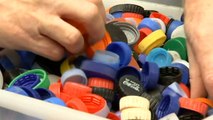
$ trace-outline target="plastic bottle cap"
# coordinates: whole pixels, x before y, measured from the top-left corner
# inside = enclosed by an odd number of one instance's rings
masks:
[[[172,40],[174,38],[181,37],[186,38],[184,27],[184,25],[182,25],[178,27],[172,32],[171,36]]]
[[[210,107],[213,108],[213,101],[209,99],[205,98],[195,98],[195,100],[202,102],[206,104]]]
[[[149,100],[150,104],[150,108],[148,108],[152,111],[156,111],[156,110],[161,98],[161,94],[160,96],[154,96],[149,93],[149,94],[145,92],[141,95],[141,96]]]
[[[160,19],[156,18],[151,18],[151,20],[153,20],[159,24],[161,29],[162,29],[165,34],[166,31],[166,26],[164,22]]]
[[[140,96],[143,92],[143,88],[140,81],[139,80],[139,79],[132,75],[126,75],[122,76],[119,80],[118,86],[120,87],[118,87],[120,94],[118,95],[123,96],[132,95],[136,95]]]
[[[181,81],[182,74],[180,70],[178,69],[180,68],[174,67],[161,67],[160,70],[160,75],[158,83],[162,85],[167,86],[173,83],[173,82],[177,82],[180,83]]]
[[[67,71],[62,75],[61,80],[61,81],[63,85],[67,82],[74,82],[82,84],[87,85],[87,78],[85,74],[81,69],[74,68],[72,69]]]
[[[77,83],[71,82],[66,82],[63,87],[63,91],[62,89],[63,92],[68,94],[72,96],[77,96],[78,97],[87,93],[92,93],[92,88],[88,87],[88,86]]]
[[[76,96],[72,96],[66,93],[62,92],[60,94],[60,99],[62,99],[66,104],[70,99],[75,98],[76,98]]]
[[[130,66],[126,66],[121,68],[117,71],[116,78],[118,80],[125,75],[130,75],[136,77],[134,78],[138,78],[136,79],[140,81],[142,80],[142,77],[140,71],[137,71],[139,70],[134,67]]]
[[[68,57],[70,58],[65,59],[61,65],[60,68],[61,75],[62,74],[68,70],[72,69],[73,67],[74,69],[74,65],[73,65],[69,63],[73,63],[71,62],[76,58],[72,57]]]
[[[138,61],[141,68],[143,65],[144,63],[145,65],[146,59],[147,56],[144,54],[140,54],[138,57]]]
[[[150,62],[154,62],[155,63],[160,67],[169,66],[172,62],[172,58],[171,56],[165,49],[161,48],[155,48],[147,55],[146,60],[146,61]]]
[[[185,60],[176,60],[172,62],[172,64],[175,63],[180,63],[184,65],[189,69],[189,63]]]
[[[40,82],[40,79],[38,75],[34,74],[27,74],[23,76],[18,79],[14,82],[13,86],[23,86],[33,88]]]
[[[83,70],[88,78],[93,77],[98,77],[111,80],[115,80],[116,72],[116,70],[110,66],[105,64],[96,62],[89,60],[85,60],[82,64],[80,68]]]
[[[122,42],[114,42],[110,44],[109,44],[106,49],[108,51],[114,52],[115,53],[119,55],[120,61],[120,67],[122,67],[128,65],[131,59],[131,50],[130,48],[126,43]]]
[[[145,110],[149,110],[150,103],[149,100],[146,99],[146,98],[138,96],[133,96],[129,95],[131,96],[126,96],[121,98],[120,101],[119,105],[120,107],[120,111],[122,111],[126,109],[133,108],[141,108]]]
[[[105,88],[96,87],[92,87],[92,93],[98,95],[102,96],[105,100],[109,102],[113,102],[114,98],[114,94],[115,94],[114,90]]]
[[[124,18],[126,22],[131,24],[132,25],[136,27],[138,23],[137,24],[138,20],[137,18]]]
[[[150,17],[151,13],[155,12],[159,12],[155,10],[145,10],[144,13],[144,17]]]
[[[65,102],[60,99],[61,98],[54,97],[50,97],[52,98],[49,98],[45,100],[44,101],[58,105],[66,107],[66,104],[64,103]]]
[[[158,120],[179,120],[179,119],[175,113],[170,113],[172,114],[169,114],[164,117]]]
[[[135,52],[140,53],[140,51],[138,47],[139,43],[147,36],[151,33],[152,33],[152,30],[148,28],[143,28],[139,30],[140,34],[140,37],[136,44],[135,44],[133,48]]]
[[[29,70],[21,74],[14,79],[9,85],[9,87],[13,86],[14,83],[22,77],[27,75],[30,74],[35,74],[39,76],[40,78],[40,82],[33,88],[48,88],[50,84],[50,82],[47,75],[46,71],[45,71],[41,69],[32,69],[34,70]]]
[[[4,81],[1,69],[0,72],[0,89],[2,89],[4,84]]]
[[[116,18],[111,14],[107,13],[106,16],[106,22],[109,22],[113,20],[114,19]]]
[[[182,75],[181,82],[185,84],[186,85],[190,84],[189,83],[189,69],[184,65],[180,63],[172,63],[171,66],[179,68],[180,72],[181,70]]]
[[[182,59],[181,58],[178,52],[171,50],[167,50],[168,53],[172,56],[173,60],[173,61],[178,60]]]
[[[144,8],[140,6],[133,4],[118,4],[120,5],[116,5],[110,8],[109,13],[112,13],[110,14],[117,12],[128,12],[137,13],[143,15],[144,13]]]
[[[184,91],[179,85],[179,84],[175,82],[173,83],[166,88],[164,90],[162,94],[162,95],[166,95],[164,94],[167,88],[168,89],[169,89],[176,93],[182,97],[186,97],[187,98],[188,97]]]
[[[117,20],[119,19],[114,19],[114,21],[110,22],[105,25],[106,30],[108,34],[105,34],[106,37],[110,37],[105,40],[106,42],[104,46],[104,50],[103,48],[104,51],[108,44],[110,44],[112,42],[117,42],[121,41],[127,43],[128,39],[127,41],[127,37],[124,32],[118,25],[114,24],[115,23],[120,21],[118,20],[122,21],[121,20],[124,22],[126,22],[126,21],[125,19],[121,19]],[[98,48],[98,45],[97,46]]]
[[[122,17],[125,18],[137,18],[142,20],[144,18],[143,15],[135,13],[127,12],[126,12],[122,14]]]
[[[114,18],[121,18],[123,13],[121,12],[113,12],[115,13],[111,13]]]
[[[157,18],[161,19],[164,23],[166,25],[169,23],[170,19],[170,18],[163,14],[158,12],[152,12],[149,17],[152,18]]]
[[[53,92],[55,95],[56,96],[60,98],[60,94],[62,90],[62,84],[57,82],[58,83],[53,83],[49,86],[49,90]]]
[[[121,112],[121,120],[151,120],[151,112],[149,110],[145,110],[141,108],[128,108],[130,109],[126,109]]]
[[[158,81],[160,72],[159,73],[159,68],[157,64],[155,63],[150,62],[146,62],[143,64],[142,75],[143,76],[142,79],[143,83],[146,90],[148,90],[156,88],[157,86]]]
[[[185,84],[181,83],[179,83],[179,84],[182,89],[186,94],[189,98],[190,96],[190,90]]]
[[[67,107],[77,110],[85,112],[88,112],[87,106],[85,104],[82,100],[76,97],[73,98],[72,98],[67,102],[66,103]]]
[[[141,69],[138,63],[134,57],[132,55],[130,63],[127,65],[135,68],[138,70],[140,70]]]
[[[110,112],[107,117],[108,119],[113,120],[120,120],[120,116],[119,118],[115,113]]]
[[[19,87],[22,89],[27,93],[29,97],[36,98],[37,99],[41,99],[41,97],[38,92],[31,88],[26,87],[22,86],[23,87]]]
[[[144,28],[148,28],[152,30],[153,31],[155,31],[161,29],[161,27],[159,23],[154,20],[153,20],[150,18],[144,18],[138,26],[138,29]]]
[[[176,38],[168,40],[164,45],[164,47],[166,50],[170,50],[177,51],[181,57],[181,59],[186,60],[188,59],[187,51],[186,44],[186,39],[184,38],[178,37],[180,38]]]
[[[168,24],[169,25],[167,30],[167,34],[166,34],[168,39],[172,38],[171,37],[172,32],[178,27],[184,24],[183,23],[183,22],[177,20],[173,20],[173,22],[172,20],[170,25]]]
[[[102,39],[98,41],[92,45],[88,45],[84,46],[87,48],[85,48],[86,50],[86,54],[88,58],[92,58],[95,52],[95,51],[100,50],[105,50],[105,49],[108,45],[109,44],[112,42],[113,35],[111,38],[111,35],[107,32],[105,32],[105,34],[103,38],[104,39]],[[121,37],[125,39],[127,42],[126,38],[127,39],[125,35],[123,36],[121,35]],[[107,30],[107,26],[108,24],[105,25],[106,30]],[[123,33],[122,34],[124,34],[121,30],[119,30]],[[118,28],[120,27],[115,26]],[[120,38],[119,36],[118,38]],[[122,38],[121,40],[123,40]]]
[[[48,77],[50,81],[50,84],[57,82],[60,78],[59,76],[52,74],[48,74]]]
[[[120,60],[119,56],[115,53],[108,51],[103,51],[97,50],[99,51],[96,51],[92,59],[93,61],[103,63],[109,65],[114,68],[117,69],[119,69]]]
[[[54,92],[53,94],[50,90],[42,88],[36,88],[35,91],[40,95],[40,99],[43,100],[53,97],[55,97]]]
[[[137,44],[135,43],[139,40],[140,34],[137,28],[129,23],[125,22],[115,22],[112,24],[114,24],[120,27],[121,30],[123,31],[127,38],[127,42],[129,46],[133,46],[135,44]]]
[[[177,103],[179,103],[178,99],[179,101],[179,96],[174,96],[166,95],[165,97],[164,95],[160,102],[157,108],[156,113],[156,114],[158,118],[159,119],[171,113],[175,113],[177,114],[179,110],[179,104]]]
[[[161,30],[157,30],[153,32],[143,39],[138,45],[138,47],[140,51],[140,53],[143,53],[148,54],[153,48],[157,47],[162,46],[166,39],[165,33]]]
[[[204,103],[200,101],[194,99],[188,98],[183,98],[183,97],[179,99],[179,101],[180,107],[186,109],[194,111],[203,115],[204,117],[206,115],[208,108],[208,106]]]
[[[93,94],[85,94],[81,96],[80,97],[80,98],[86,106],[88,110],[88,112],[99,116],[106,117],[107,117],[108,113],[110,112],[108,107],[107,104],[106,100],[100,96]]]
[[[94,77],[92,77],[88,79],[88,86],[91,87],[97,87],[109,89],[113,90],[114,88],[114,82],[111,80],[100,78]]]
[[[17,86],[12,86],[7,88],[6,87],[6,91],[8,91],[18,94],[26,96],[29,96],[27,92],[24,92],[26,91],[21,88]]]
[[[31,69],[33,64],[35,60],[36,55],[34,53],[27,51],[21,51],[20,50],[16,51],[18,54],[20,58],[20,64],[21,68],[30,69]]]

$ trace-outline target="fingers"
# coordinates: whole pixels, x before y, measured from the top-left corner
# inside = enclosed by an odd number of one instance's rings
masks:
[[[38,54],[42,56],[51,60],[55,60],[56,61],[60,60],[64,57],[65,51],[63,47],[59,44],[53,40],[49,38],[44,36],[41,36],[39,37],[35,40],[32,41],[36,42],[34,44],[29,46],[28,50],[32,51],[36,54]]]
[[[88,37],[88,42],[92,44],[101,39],[104,37],[105,28],[104,26],[104,22],[102,17],[99,13],[99,11],[98,7],[94,4],[90,2],[83,0],[75,0],[77,1],[71,0],[73,1],[68,1],[61,3],[61,5],[56,8],[58,10],[58,14],[63,18],[68,19],[68,20],[77,22],[78,27],[83,27],[84,31],[83,32],[84,35],[86,33]],[[81,6],[80,8],[78,7]],[[73,25],[72,22],[71,24]]]
[[[102,16],[103,20],[105,21],[106,16],[105,11],[104,4],[103,6],[103,1],[101,0],[86,0],[92,2],[93,3],[98,7],[99,11]]]
[[[51,17],[50,20],[46,20],[48,19],[42,20],[42,21],[38,29],[39,29],[40,34],[47,36],[60,44],[64,47],[70,52],[73,53],[77,53],[81,51],[83,49],[84,45],[84,38],[82,36],[81,32],[76,28],[64,21],[60,18],[56,17]]]
[[[192,50],[190,45],[187,42],[187,49],[189,58],[188,56],[188,58],[190,65],[190,84],[191,94],[191,98],[204,97],[206,96],[206,91],[204,85],[204,84],[201,77],[200,70],[199,66],[194,56],[194,54]]]

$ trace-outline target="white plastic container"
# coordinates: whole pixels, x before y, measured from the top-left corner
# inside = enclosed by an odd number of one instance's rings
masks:
[[[31,98],[1,90],[0,91],[0,120],[42,120],[40,119],[49,120],[105,120],[107,119],[103,118],[86,113],[85,113],[68,108],[52,104],[42,101]],[[122,3],[128,3],[140,5],[149,10],[153,9],[170,16],[176,19],[180,19],[181,13],[182,15],[183,9],[180,7],[172,6],[156,3],[147,2],[139,0],[103,0],[106,7],[107,8],[114,5]]]

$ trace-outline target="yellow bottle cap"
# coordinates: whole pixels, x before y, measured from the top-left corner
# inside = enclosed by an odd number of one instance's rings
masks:
[[[130,108],[123,110],[121,113],[121,120],[151,120],[151,112],[149,110],[145,110],[141,108]]]
[[[149,99],[148,101],[146,98],[138,96],[124,96],[126,97],[122,97],[120,100],[120,104],[119,102],[120,106],[120,109],[121,111],[125,109],[132,108],[141,108],[145,110],[148,110],[150,105]]]
[[[74,69],[74,65],[70,64],[70,61],[73,61],[75,59],[72,57],[68,57],[70,58],[65,59],[61,65],[60,68],[61,75],[62,74],[68,70],[72,69],[73,67]]]
[[[165,33],[161,30],[157,30],[153,32],[144,38],[138,45],[138,46],[140,53],[148,54],[153,48],[162,46],[166,39],[166,37]]]

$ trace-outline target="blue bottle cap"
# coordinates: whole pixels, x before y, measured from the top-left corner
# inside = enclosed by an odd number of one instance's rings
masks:
[[[138,60],[142,66],[146,61],[146,57],[148,57],[144,54],[140,54],[138,57]]]
[[[188,67],[187,67],[184,65],[180,63],[172,63],[171,66],[179,68],[182,73],[182,77],[181,82],[185,84],[185,85],[189,85],[189,71]]]
[[[53,97],[55,97],[55,96],[50,90],[43,88],[36,88],[35,91],[40,95],[40,99],[43,100]]]
[[[54,97],[50,97],[52,98],[45,99],[44,101],[58,105],[63,106],[67,107],[66,106],[66,105],[63,100],[59,99],[61,98]]]
[[[20,87],[22,89],[27,93],[29,97],[36,98],[37,99],[41,99],[41,98],[38,92],[33,89],[28,87],[22,87],[24,86]]]
[[[166,95],[165,97],[164,95],[160,102],[157,108],[156,113],[156,114],[158,118],[159,119],[171,113],[175,113],[177,114],[179,110],[180,106],[179,108],[179,98],[178,96],[174,96]]]
[[[179,84],[175,82],[173,83],[167,87],[166,87],[162,93],[163,96],[170,95],[170,96],[174,96],[179,97],[177,96],[182,97],[187,97],[186,93],[185,93],[179,85]]]
[[[10,70],[14,69],[15,67],[13,63],[9,60],[7,56],[1,56],[0,59],[0,63],[1,69]]]
[[[114,15],[114,18],[121,18],[123,13],[124,12],[114,12],[116,13],[111,13],[113,17]]]
[[[145,89],[148,90],[153,89],[157,87],[157,85],[159,77],[160,72],[159,74],[159,68],[157,64],[152,62],[145,62],[143,65],[142,74],[142,78],[143,84]]]
[[[82,84],[87,85],[88,80],[87,79],[86,75],[85,75],[84,71],[81,71],[83,70],[76,68],[72,68],[74,69],[71,69],[63,73],[61,77],[61,82],[63,85],[67,82],[73,82]]]
[[[29,96],[27,92],[24,92],[26,91],[21,88],[17,86],[12,86],[6,89],[6,91],[8,91],[22,95],[27,96]]]
[[[16,80],[14,84],[12,85],[17,86],[21,86],[19,87],[23,86],[33,88],[40,82],[40,77],[38,75],[34,74],[28,74],[24,76],[23,76]]]
[[[153,31],[161,29],[161,26],[155,21],[150,18],[144,18],[138,26],[139,31],[141,28],[148,28],[152,30]]]
[[[88,78],[91,77],[98,77],[107,79],[111,80],[115,80],[115,78],[117,70],[116,70],[110,66],[106,64],[96,62],[89,60],[85,60],[82,64],[80,68],[81,69],[83,70]]]
[[[174,22],[173,20],[168,28],[166,35],[167,35],[167,39],[170,39],[171,37],[172,32],[173,32],[178,26],[183,25],[183,22],[176,20],[174,20]]]
[[[116,53],[118,56],[119,54],[120,62],[120,67],[121,67],[125,66],[129,64],[131,60],[131,50],[127,43],[121,42],[113,42],[107,46],[106,50],[109,51]]]
[[[172,57],[165,49],[161,48],[157,48],[153,49],[148,55],[147,54],[146,61],[151,62],[152,62],[156,63],[159,67],[163,67],[168,66],[172,63]]]
[[[93,61],[103,63],[108,65],[116,69],[119,69],[120,60],[119,55],[116,54],[116,53],[109,51],[103,51],[97,50],[99,51],[96,51],[92,59]]]
[[[140,81],[142,81],[142,77],[140,72],[134,67],[130,66],[126,66],[121,68],[117,71],[116,78],[116,82],[122,77],[125,75],[129,75],[133,76],[139,80]]]
[[[27,69],[31,69],[35,59],[36,55],[34,53],[26,51],[17,51],[18,55],[19,54],[21,61],[20,59],[21,64],[20,62],[21,67]]]

